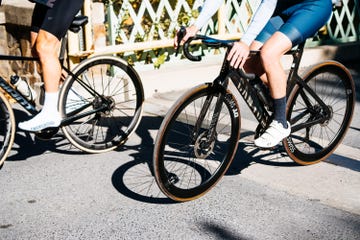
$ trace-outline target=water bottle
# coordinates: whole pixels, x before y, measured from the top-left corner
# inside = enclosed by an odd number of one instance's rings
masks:
[[[19,92],[28,100],[30,101],[34,101],[36,98],[36,94],[35,90],[31,88],[27,81],[16,75],[14,75],[10,77],[10,81],[12,85],[14,85]]]

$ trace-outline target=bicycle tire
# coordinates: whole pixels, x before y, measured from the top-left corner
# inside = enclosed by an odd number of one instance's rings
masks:
[[[240,113],[238,105],[231,93],[223,91],[209,84],[205,84],[195,87],[186,93],[174,104],[165,117],[161,125],[157,135],[154,148],[153,163],[155,178],[158,185],[163,193],[168,197],[173,200],[181,202],[197,199],[213,188],[225,173],[230,165],[237,149],[240,132]],[[211,142],[206,141],[205,134],[209,125],[215,101],[219,93],[226,95],[223,102],[218,124],[216,126],[216,140]],[[201,108],[207,96],[211,96],[214,98],[209,108],[201,127],[201,131],[195,140],[191,140],[192,136],[192,131]]]
[[[97,56],[88,59],[82,62],[74,69],[73,74],[68,76],[65,81],[60,93],[59,104],[59,110],[64,118],[75,117],[79,119],[64,124],[61,128],[67,139],[75,146],[81,150],[90,153],[100,153],[112,150],[125,143],[129,137],[136,129],[141,119],[144,96],[143,87],[140,78],[137,73],[127,62],[122,59],[111,56]],[[90,88],[83,87],[85,82]],[[96,109],[104,107],[101,111]],[[80,78],[82,81],[75,80]]]
[[[305,75],[303,79],[331,110],[328,120],[292,133],[283,142],[286,151],[292,160],[301,165],[308,165],[317,163],[324,160],[330,156],[343,139],[350,125],[352,119],[355,102],[355,91],[354,82],[349,72],[346,67],[339,63],[334,61],[329,61],[313,66]],[[322,114],[320,106],[309,94],[304,88],[297,84],[289,96],[287,116],[293,128],[295,124],[303,123],[315,119],[316,114]],[[304,105],[308,100],[310,104]]]
[[[3,166],[4,162],[8,156],[14,142],[16,126],[15,123],[15,117],[11,106],[8,100],[4,94],[0,91],[0,145],[1,143],[0,150],[0,168]]]

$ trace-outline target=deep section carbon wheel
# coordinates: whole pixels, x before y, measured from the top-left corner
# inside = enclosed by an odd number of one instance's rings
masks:
[[[86,60],[80,63],[73,72],[73,74],[67,77],[61,91],[59,103],[59,108],[65,120],[62,124],[62,130],[71,143],[83,151],[93,153],[100,153],[112,150],[124,143],[136,128],[141,118],[144,95],[141,81],[135,70],[125,61],[119,58],[108,56],[97,56]]]
[[[237,148],[240,130],[240,115],[238,105],[230,93],[220,91],[216,88],[209,85],[201,85],[191,90],[181,97],[166,115],[158,132],[154,149],[154,154],[153,163],[155,176],[158,184],[163,193],[175,201],[187,201],[198,198],[211,189],[219,180],[224,174],[230,165]],[[221,98],[221,111],[215,112],[215,106],[219,98]],[[219,120],[215,124],[212,120],[215,118]]]
[[[291,93],[288,102],[288,117],[292,126],[292,132],[290,136],[284,140],[284,145],[287,152],[292,159],[299,164],[304,165],[314,164],[327,158],[336,148],[340,144],[350,125],[353,114],[355,97],[355,91],[353,79],[347,69],[339,63],[331,61],[314,66],[310,69],[303,79],[315,94],[325,103],[325,107],[320,104],[310,93],[304,86],[297,85]]]

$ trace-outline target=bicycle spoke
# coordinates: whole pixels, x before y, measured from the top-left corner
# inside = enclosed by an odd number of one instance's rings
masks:
[[[74,75],[76,75],[69,82],[65,82],[63,92],[70,91],[77,93],[74,97],[76,100],[76,96],[83,101],[77,101],[66,100],[61,104],[66,116],[72,116],[63,129],[65,135],[74,145],[83,150],[90,152],[101,152],[110,150],[125,142],[130,134],[134,131],[140,120],[143,97],[142,85],[135,72],[124,60],[109,56],[101,56],[87,59]],[[80,104],[86,101],[89,103],[90,110],[85,113],[85,106]],[[79,102],[79,106],[74,104]],[[82,137],[78,135],[88,135]]]
[[[154,155],[155,176],[158,183],[165,194],[177,200],[191,198],[201,194],[215,184],[222,175],[230,162],[233,153],[237,145],[237,137],[238,122],[234,121],[233,112],[229,110],[230,103],[226,102],[230,99],[224,99],[222,105],[222,110],[214,114],[216,102],[218,98],[216,94],[203,90],[196,93],[188,99],[180,102],[179,109],[174,109],[171,113],[172,118],[166,118],[167,124],[165,129],[160,128],[159,133],[162,133],[161,137],[158,136],[155,145],[155,150],[161,145],[161,149],[153,151],[158,153]],[[216,124],[212,127],[214,115],[217,117]],[[232,127],[235,123],[234,133]],[[163,164],[158,164],[160,160]],[[165,178],[167,182],[162,182]],[[157,157],[161,154],[161,158]]]
[[[310,93],[306,92],[301,88],[296,89],[292,97],[289,109],[290,118],[292,123],[292,132],[291,137],[287,139],[285,147],[295,161],[301,164],[312,164],[322,160],[332,153],[343,137],[350,123],[354,101],[354,92],[352,80],[338,64],[333,63],[329,63],[313,69],[306,81],[311,90],[322,100],[318,103],[314,98],[310,97]],[[303,130],[298,126],[305,123]]]

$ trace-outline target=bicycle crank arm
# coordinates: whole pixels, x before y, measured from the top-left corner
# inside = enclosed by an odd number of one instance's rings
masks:
[[[80,114],[73,116],[67,117],[61,121],[61,126],[65,126],[77,120],[90,115],[95,114],[99,112],[101,112],[107,109],[107,107],[108,106],[104,105],[101,107],[96,109]]]
[[[317,124],[320,124],[324,122],[324,119],[323,118],[319,118],[319,119],[308,121],[305,123],[301,123],[296,125],[292,125],[291,129],[291,133],[292,133],[296,132],[305,128],[309,128]]]

